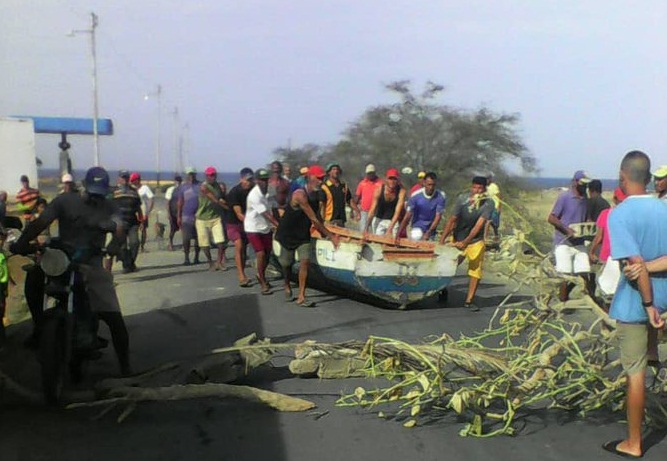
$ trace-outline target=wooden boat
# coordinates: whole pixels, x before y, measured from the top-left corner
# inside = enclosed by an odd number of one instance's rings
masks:
[[[409,305],[435,295],[448,286],[456,271],[459,251],[451,246],[429,242],[400,239],[397,246],[391,237],[370,235],[365,238],[362,233],[345,228],[327,225],[328,230],[340,236],[340,247],[335,249],[332,240],[314,237],[311,246],[311,262],[308,279],[309,284],[328,291],[335,291],[383,301],[404,308]],[[297,260],[292,268],[293,274],[298,273],[299,264]],[[278,255],[281,247],[274,241],[274,252]]]

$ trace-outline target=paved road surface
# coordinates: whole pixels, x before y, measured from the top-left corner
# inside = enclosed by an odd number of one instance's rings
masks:
[[[614,457],[599,448],[602,442],[624,435],[620,414],[602,415],[583,421],[558,413],[537,412],[527,419],[523,432],[515,438],[470,439],[457,436],[462,423],[452,420],[405,430],[399,422],[379,419],[375,412],[334,407],[333,403],[340,392],[352,392],[360,380],[322,381],[290,377],[281,367],[252,380],[252,384],[281,392],[305,396],[318,404],[318,412],[329,412],[318,419],[314,413],[287,414],[239,401],[212,399],[183,402],[150,403],[141,405],[127,421],[119,425],[111,415],[93,422],[94,411],[85,409],[68,411],[22,406],[6,398],[0,409],[0,461],[64,460],[120,461],[125,460],[268,460],[272,461],[497,459],[504,460],[606,460]],[[251,332],[280,341],[363,339],[371,334],[416,340],[430,334],[469,332],[482,329],[507,289],[501,285],[483,284],[479,294],[484,310],[475,314],[458,307],[441,308],[435,301],[405,312],[389,310],[318,292],[311,293],[319,306],[309,310],[285,303],[279,289],[271,296],[260,296],[258,288],[238,288],[234,272],[210,273],[203,266],[181,267],[181,254],[155,251],[140,256],[140,273],[117,276],[118,288],[131,336],[133,368],[139,370],[172,360],[192,360],[216,347],[222,347]],[[27,333],[27,324],[10,329],[12,346],[0,352],[0,365],[25,382],[35,379],[36,367],[32,354],[18,346]],[[103,376],[117,370],[110,350],[90,368],[91,376]],[[665,459],[667,448],[663,433],[652,437],[646,459]],[[466,282],[462,277],[454,282],[450,305],[461,306]]]

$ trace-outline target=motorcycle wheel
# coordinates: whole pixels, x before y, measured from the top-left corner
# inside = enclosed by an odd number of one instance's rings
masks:
[[[40,340],[40,355],[42,382],[42,386],[45,399],[48,404],[55,405],[59,403],[61,399],[67,375],[66,352],[66,343],[67,339],[66,324],[64,317],[60,315],[52,315],[44,319]]]

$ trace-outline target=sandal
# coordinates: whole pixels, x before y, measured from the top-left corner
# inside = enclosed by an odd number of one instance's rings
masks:
[[[316,303],[307,299],[308,298],[304,298],[301,302],[297,302],[297,305],[301,307],[308,308],[312,308],[316,306]]]
[[[624,440],[615,440],[606,443],[602,445],[602,448],[607,451],[621,457],[635,459],[643,457],[644,454],[636,455],[618,450],[618,445]]]
[[[260,293],[263,295],[271,295],[272,293],[271,289],[267,285],[267,287],[261,290]]]
[[[292,290],[290,288],[290,290],[285,292],[285,298],[286,302],[291,302],[295,300]]]
[[[265,282],[267,287],[268,288],[270,289],[274,287],[267,281]],[[261,284],[261,283],[260,279],[258,275],[255,275],[255,280],[256,278],[257,282]]]
[[[252,283],[250,279],[247,279],[239,283],[239,287],[248,287],[252,286]]]

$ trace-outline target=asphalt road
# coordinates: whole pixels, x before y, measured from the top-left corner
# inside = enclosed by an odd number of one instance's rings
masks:
[[[333,406],[340,392],[352,392],[361,380],[324,381],[291,377],[281,366],[248,381],[257,386],[310,399],[319,406],[314,413],[280,413],[264,407],[234,400],[213,399],[142,404],[122,425],[115,422],[116,412],[94,421],[95,409],[63,410],[24,405],[4,395],[0,409],[0,461],[64,460],[201,460],[427,460],[457,459],[545,460],[607,460],[615,457],[599,448],[603,442],[624,436],[623,414],[599,414],[585,421],[559,412],[538,411],[527,418],[520,436],[476,439],[458,437],[462,424],[454,419],[406,429],[399,421],[379,419],[375,412]],[[318,306],[307,310],[285,302],[279,287],[272,296],[260,296],[258,287],[239,288],[234,271],[209,273],[204,266],[182,267],[180,253],[154,251],[140,256],[138,273],[117,276],[118,289],[131,337],[133,367],[137,371],[170,361],[191,361],[215,348],[230,345],[234,340],[252,332],[277,342],[306,340],[335,341],[366,338],[370,334],[413,340],[444,332],[454,335],[482,329],[507,290],[506,286],[484,282],[478,296],[483,310],[474,314],[461,308],[466,282],[464,277],[455,280],[448,308],[431,301],[409,311],[390,310],[315,291],[311,293]],[[28,333],[28,324],[10,327],[10,346],[0,352],[2,369],[28,385],[36,386],[37,368],[33,354],[19,346]],[[110,350],[90,368],[91,379],[116,374],[116,363]],[[646,459],[665,459],[667,448],[663,433],[655,433],[647,441]]]

